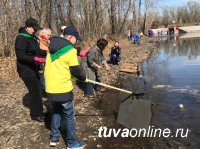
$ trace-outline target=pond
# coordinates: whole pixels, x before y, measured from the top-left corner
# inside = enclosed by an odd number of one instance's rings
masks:
[[[176,144],[191,148],[200,148],[200,38],[192,38],[184,39],[174,38],[172,39],[159,39],[158,43],[158,48],[154,52],[151,58],[144,62],[142,69],[142,72],[147,83],[148,94],[148,98],[155,104],[151,124],[158,128],[163,128],[161,129],[169,128],[172,132],[171,138],[160,138],[155,141],[157,142],[161,141],[168,142],[173,142],[171,143],[167,143],[169,148],[174,146],[171,144]],[[180,135],[174,136],[179,128],[183,128],[185,134],[181,137]],[[189,131],[185,136],[187,130]]]

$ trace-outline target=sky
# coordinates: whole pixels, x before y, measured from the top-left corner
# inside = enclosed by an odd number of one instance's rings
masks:
[[[161,4],[162,7],[169,6],[167,7],[171,7],[176,6],[174,7],[179,6],[183,6],[187,4],[187,2],[191,1],[195,1],[200,3],[200,0],[161,0],[160,4]]]

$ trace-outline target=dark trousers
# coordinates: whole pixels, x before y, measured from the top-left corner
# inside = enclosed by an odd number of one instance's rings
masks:
[[[95,84],[94,86],[94,90],[98,92],[100,92],[102,88],[100,85]],[[96,75],[96,82],[102,83],[101,82],[100,76],[99,78],[97,74]]]
[[[111,61],[115,66],[116,63],[117,65],[120,60],[120,56],[116,54],[112,54],[110,59]]]
[[[41,115],[43,111],[42,100],[41,87],[39,77],[38,78],[37,74],[33,74],[35,75],[20,75],[21,80],[22,79],[26,86],[29,92],[30,104],[30,115],[34,117],[40,116]]]
[[[45,84],[44,73],[39,73],[39,77],[42,90],[45,90]]]
[[[93,84],[89,83],[84,83],[84,95],[93,95]]]
[[[91,83],[84,83],[84,94],[87,95],[93,95],[93,92],[94,90],[98,92],[101,91],[101,86],[96,84],[95,85]],[[99,83],[101,82],[100,78],[96,77],[96,82],[100,82]]]

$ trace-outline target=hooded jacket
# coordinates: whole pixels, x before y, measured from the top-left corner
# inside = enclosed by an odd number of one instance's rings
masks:
[[[96,78],[100,79],[101,75],[97,67],[99,65],[103,65],[101,64],[106,65],[107,63],[107,62],[103,54],[103,51],[99,49],[97,45],[94,45],[90,50],[87,55],[87,66],[89,67],[88,71],[89,70],[88,72],[91,79],[95,77]]]
[[[116,54],[118,57],[121,53],[121,48],[118,46],[113,46],[111,50],[111,55]]]
[[[94,45],[90,50],[87,55],[87,58],[88,66],[94,70],[94,71],[98,71],[97,66],[98,65],[104,64],[103,65],[107,64],[107,63],[104,56],[103,55],[103,51],[100,50],[97,45]]]
[[[39,68],[39,64],[34,61],[34,57],[36,56],[41,57],[39,56],[43,56],[47,53],[41,51],[39,45],[38,40],[37,42],[37,37],[30,34],[25,30],[25,27],[21,27],[19,30],[19,34],[16,36],[15,45],[15,49],[17,60],[17,70],[20,76],[21,75],[35,75],[37,72]]]
[[[49,52],[46,59],[45,72],[44,71],[45,76],[46,86],[47,97],[49,100],[58,101],[64,101],[73,99],[72,88],[73,90],[72,80],[72,76],[84,82],[86,78],[85,74],[81,70],[79,66],[77,54],[77,50],[74,47],[69,41],[64,38],[56,36],[55,36],[50,39]]]

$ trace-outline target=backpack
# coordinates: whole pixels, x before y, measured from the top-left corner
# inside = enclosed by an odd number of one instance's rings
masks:
[[[80,51],[79,55],[81,58],[86,57],[87,53],[89,52],[91,48],[89,47],[85,48],[84,49]]]

